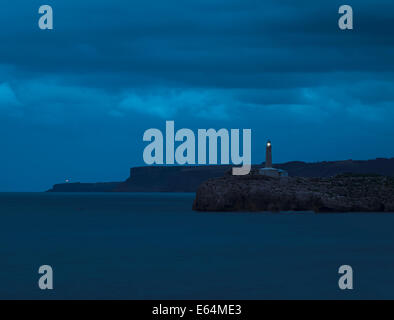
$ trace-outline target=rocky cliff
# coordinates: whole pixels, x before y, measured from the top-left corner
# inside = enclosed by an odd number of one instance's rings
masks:
[[[311,178],[291,177],[279,179],[256,175],[244,176],[227,176],[206,181],[198,188],[193,206],[193,210],[206,211],[302,211],[329,212],[394,212],[394,178],[381,176],[368,176],[345,174],[330,178]]]
[[[223,176],[226,171],[230,170],[231,166],[166,166],[153,166],[149,167],[139,167],[130,169],[130,177],[125,181],[117,186],[114,191],[119,192],[195,192],[201,183],[211,178]]]

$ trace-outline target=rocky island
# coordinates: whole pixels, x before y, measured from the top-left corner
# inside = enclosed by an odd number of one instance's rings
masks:
[[[234,176],[228,175],[220,178],[210,179],[199,186],[193,206],[193,210],[204,211],[302,211],[327,212],[394,212],[394,178],[374,175],[343,174],[328,178],[286,177],[277,178],[261,175]]]
[[[324,163],[325,170],[314,171],[316,166],[312,165],[311,176],[300,176],[291,174],[282,166],[272,166],[272,145],[269,139],[266,146],[266,159],[264,167],[253,167],[248,175],[240,176],[235,176],[228,172],[222,177],[207,180],[199,186],[193,205],[193,210],[206,211],[303,211],[326,212],[394,212],[394,177],[369,173],[364,173],[368,162],[359,162],[348,161],[332,163]],[[335,167],[341,170],[351,167],[352,171],[348,173],[338,173],[331,175],[335,171]],[[376,159],[376,162],[384,163],[386,159]],[[288,168],[300,163],[292,162]],[[321,174],[315,177],[313,172]]]

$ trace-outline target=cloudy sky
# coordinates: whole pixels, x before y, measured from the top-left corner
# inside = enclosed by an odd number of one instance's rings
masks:
[[[142,153],[146,144],[142,140],[143,132],[150,128],[164,129],[166,120],[175,120],[175,128],[252,128],[252,161],[258,163],[264,160],[264,143],[269,137],[273,142],[274,163],[294,160],[313,161],[394,157],[394,2],[390,0],[359,1],[253,0],[190,0],[184,1],[56,0],[43,2],[34,0],[3,0],[0,13],[0,191],[42,191],[68,178],[72,181],[119,181],[127,178],[129,167],[143,164]],[[343,4],[352,5],[354,13],[354,30],[341,31],[338,27],[338,7]],[[54,30],[39,30],[38,25],[38,8],[44,4],[52,5],[54,13]]]

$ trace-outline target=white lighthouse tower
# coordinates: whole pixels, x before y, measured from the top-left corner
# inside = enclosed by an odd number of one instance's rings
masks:
[[[266,146],[266,158],[265,167],[268,168],[272,168],[272,149],[271,142],[272,141],[268,140]]]
[[[274,168],[272,166],[272,144],[270,140],[268,140],[266,144],[266,156],[265,167],[260,169],[259,172],[260,175],[264,175],[277,178],[288,176],[287,172],[283,170]]]

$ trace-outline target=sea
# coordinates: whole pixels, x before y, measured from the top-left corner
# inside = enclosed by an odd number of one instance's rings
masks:
[[[394,299],[394,213],[349,213],[317,214],[310,212],[257,213],[247,212],[198,212],[191,210],[195,195],[191,193],[0,193],[0,299]],[[40,265],[50,265],[53,271],[53,290],[41,290],[37,284],[42,275],[38,272]],[[337,272],[342,264],[352,267],[353,289],[340,290],[338,283],[341,275]]]

